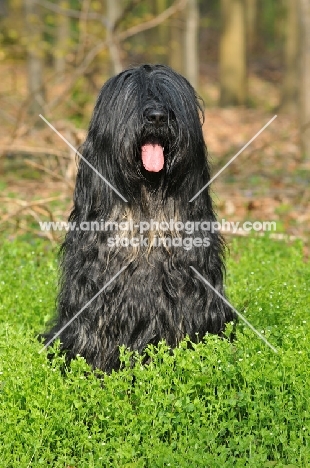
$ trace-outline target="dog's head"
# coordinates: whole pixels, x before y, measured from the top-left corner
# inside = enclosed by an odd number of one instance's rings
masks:
[[[193,88],[185,78],[168,67],[161,65],[143,65],[123,72],[107,81],[100,91],[95,107],[83,153],[111,182],[128,191],[130,185],[149,184],[153,187],[166,185],[169,179],[169,187],[178,186],[184,181],[186,174],[196,169],[201,170],[206,154],[202,131],[203,110],[202,105]]]

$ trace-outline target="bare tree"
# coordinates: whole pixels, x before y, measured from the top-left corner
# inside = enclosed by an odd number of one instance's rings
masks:
[[[196,88],[198,84],[198,62],[199,64],[198,55],[198,28],[199,14],[197,0],[188,0],[186,9],[185,10],[185,23],[184,46],[184,73],[192,85]]]
[[[52,99],[45,105],[45,112],[51,112],[65,100],[70,94],[76,82],[89,68],[91,64],[95,61],[99,54],[111,46],[112,41],[117,45],[121,44],[138,34],[153,28],[157,27],[175,15],[181,16],[181,12],[186,6],[187,0],[175,0],[172,4],[158,15],[149,19],[147,19],[124,30],[120,30],[119,26],[123,21],[127,13],[127,7],[122,10],[121,14],[115,22],[113,28],[109,25],[114,38],[106,37],[102,40],[97,40],[92,43],[90,48],[88,44],[87,50],[82,47],[79,60],[75,68],[71,70],[60,93],[56,94],[52,94]],[[36,3],[47,9],[56,13],[65,14],[70,18],[81,19],[81,11],[64,9],[60,6],[47,0],[26,0],[32,2],[36,1]],[[98,21],[105,26],[107,26],[107,19],[100,13],[90,11],[84,18],[91,20]],[[182,41],[176,41],[180,54],[172,54],[171,56],[182,57]],[[22,115],[21,111],[19,117],[16,122],[15,133]],[[137,4],[140,0],[133,0],[128,5]],[[178,29],[181,31],[182,23]],[[120,0],[117,0],[118,4],[120,5]]]
[[[168,31],[169,33],[167,22],[164,22],[158,26],[158,37],[161,44],[162,44],[165,48],[167,44],[169,39]],[[167,0],[156,0],[156,15],[160,14],[168,8],[168,4]]]
[[[8,8],[7,1],[5,0],[1,0],[0,3],[0,18],[3,17],[4,17],[8,15]]]
[[[245,11],[244,0],[221,0],[222,31],[220,45],[220,103],[222,106],[231,105],[240,105],[245,103],[247,95],[246,56],[245,25]]]
[[[41,44],[42,44],[42,21],[40,17],[40,12],[41,10],[38,4],[33,0],[24,0],[24,6],[26,26],[27,42],[27,68],[28,90],[30,100],[30,104],[28,108],[29,114],[37,114],[41,113],[44,105],[43,76],[43,52]]]
[[[169,63],[172,68],[181,73],[183,73],[183,40],[184,18],[184,12],[180,10],[174,13],[171,18],[170,23],[170,32],[169,55]]]
[[[110,57],[112,62],[113,74],[117,74],[121,72],[123,68],[122,66],[119,47],[115,39],[115,34],[114,36],[115,29],[115,25],[117,21],[121,15],[122,8],[121,7],[121,0],[107,0],[107,17],[108,23],[107,28],[108,48],[109,46]]]
[[[257,22],[257,0],[247,0],[245,1],[246,13],[246,29],[247,45],[247,49],[249,52],[252,51],[255,46],[256,42]]]
[[[300,11],[299,9],[301,40],[301,64],[300,69],[301,73],[300,80],[300,119],[301,141],[302,150],[305,156],[310,159],[310,4],[309,0],[299,0]]]
[[[63,14],[58,16],[57,21],[56,41],[56,45],[54,53],[55,66],[55,70],[57,74],[58,79],[61,79],[64,75],[66,63],[66,55],[69,43],[70,35],[70,19],[67,15]]]
[[[281,105],[283,110],[288,112],[297,110],[299,82],[299,66],[298,62],[299,48],[299,37],[298,14],[298,3],[289,0],[285,0],[286,8],[285,31],[285,46],[284,50],[285,70],[282,92],[282,101]]]

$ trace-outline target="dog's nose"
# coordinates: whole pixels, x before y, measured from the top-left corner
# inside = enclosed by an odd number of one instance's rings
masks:
[[[164,125],[167,121],[167,115],[165,111],[163,110],[154,109],[147,112],[146,117],[147,121],[157,127]]]

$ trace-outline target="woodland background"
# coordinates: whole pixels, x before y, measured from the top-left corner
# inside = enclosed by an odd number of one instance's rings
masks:
[[[5,237],[13,238],[19,235],[47,236],[53,243],[58,241],[59,233],[42,233],[38,227],[38,220],[65,220],[70,210],[76,167],[74,152],[38,117],[42,113],[76,149],[83,143],[98,90],[107,78],[129,66],[146,62],[167,64],[186,76],[205,101],[206,115],[204,130],[212,168],[214,174],[277,113],[277,118],[221,175],[212,185],[219,216],[229,221],[256,220],[277,220],[277,237],[300,238],[305,242],[304,254],[308,255],[310,209],[309,177],[310,161],[310,0],[106,0],[101,2],[94,0],[8,0],[0,2],[0,190],[0,230]]]

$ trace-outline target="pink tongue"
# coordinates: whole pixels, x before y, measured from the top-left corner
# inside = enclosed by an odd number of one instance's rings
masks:
[[[160,145],[156,144],[147,144],[142,146],[142,160],[144,168],[148,171],[153,172],[158,172],[163,169],[164,164],[164,160],[163,149]]]

